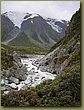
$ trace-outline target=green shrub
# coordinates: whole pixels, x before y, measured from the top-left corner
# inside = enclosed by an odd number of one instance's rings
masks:
[[[19,91],[13,91],[9,93],[10,94],[3,96],[5,95],[2,95],[1,104],[3,106],[39,106],[40,105],[40,101],[38,95],[37,97],[37,93],[30,90],[23,90]]]

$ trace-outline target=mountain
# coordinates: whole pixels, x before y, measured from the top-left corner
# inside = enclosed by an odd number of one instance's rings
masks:
[[[46,47],[48,48],[52,46],[56,42],[60,39],[62,33],[62,35],[64,35],[62,31],[60,31],[60,35],[58,31],[53,29],[51,25],[49,25],[48,21],[38,14],[32,13],[34,14],[19,12],[14,12],[10,11],[10,12],[3,13],[1,16],[2,26],[2,43],[8,45],[8,44],[11,45],[15,45],[14,41],[15,42],[16,41],[17,42],[16,39],[17,39],[19,32],[21,36],[21,33],[25,33],[25,36],[26,34],[28,38],[24,40],[27,40],[29,44],[29,45],[27,44],[29,46],[31,44],[34,46]],[[6,25],[9,26],[8,28],[11,26],[7,25],[8,23],[13,25],[10,32],[8,32],[4,26]],[[21,41],[23,40],[18,41],[20,42],[19,44],[21,45],[22,44]],[[17,28],[17,33],[16,30],[16,26]],[[65,23],[66,25],[67,27],[67,23]],[[25,47],[25,43],[23,43],[24,45]],[[56,27],[58,25],[57,23]],[[16,44],[17,46],[18,44],[16,43]],[[6,20],[4,19],[8,19]],[[63,28],[65,28],[64,26]],[[4,38],[5,36],[5,40]],[[9,22],[8,20],[9,19]],[[59,26],[58,27],[59,29]],[[4,33],[5,32],[7,33]]]
[[[65,31],[69,23],[69,21],[68,21],[57,19],[46,18],[47,23],[50,25],[51,25],[52,28],[57,32],[59,33],[57,34],[61,37],[63,37],[65,35]]]
[[[24,46],[24,45],[27,46],[33,46],[31,45],[35,46],[31,43],[33,42],[30,42],[29,38],[27,36],[24,32],[20,32],[17,36],[17,37],[10,41],[9,44],[12,45],[13,44],[14,45],[21,46],[19,45]]]
[[[51,26],[50,26],[45,22],[47,21],[40,16],[41,15],[33,14],[34,15],[29,14],[25,16],[24,19],[26,19],[22,22],[21,26],[21,30],[26,33],[30,40],[32,39],[41,43],[45,45],[45,44],[50,45],[54,43],[59,40],[59,36],[58,36],[57,32],[52,29]]]
[[[23,17],[24,17],[26,13],[25,12],[21,12],[9,11],[10,12],[6,12],[1,15],[5,15],[3,16],[7,17],[13,22],[16,27],[17,25],[20,29],[21,25],[22,21],[23,21]]]
[[[64,69],[72,63],[74,63],[75,60],[75,63],[77,59],[76,59],[77,57],[79,61],[80,57],[79,55],[80,53],[80,10],[76,12],[76,15],[75,13],[70,21],[69,26],[68,26],[66,31],[65,32],[65,36],[60,40],[53,46],[52,47],[50,50],[48,55],[45,55],[47,56],[43,58],[41,64],[39,65],[45,65],[45,68],[47,68],[46,70],[50,71],[51,72],[55,72],[57,74],[64,70]]]
[[[2,35],[1,40],[3,41],[7,38],[7,34],[11,31],[12,31],[13,27],[14,29],[14,24],[13,23],[9,18],[4,16],[3,14],[1,17],[1,26],[2,24],[1,33],[1,37]]]
[[[1,33],[1,39],[2,43],[7,45],[7,43],[8,45],[10,41],[17,37],[17,36],[21,31],[18,27],[14,25],[14,24],[7,16],[3,15],[1,15],[1,26],[2,24]]]

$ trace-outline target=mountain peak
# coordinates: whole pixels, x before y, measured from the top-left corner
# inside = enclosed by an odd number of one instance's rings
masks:
[[[51,25],[51,26],[54,30],[58,32],[59,35],[63,37],[65,34],[65,29],[66,29],[68,25],[68,21],[63,20],[59,19],[55,18],[57,19],[49,18],[50,17],[46,18],[47,23],[50,25]]]
[[[22,21],[23,21],[23,17],[25,14],[25,12],[20,12],[11,11],[3,13],[3,15],[9,18],[15,25],[16,27],[17,25],[20,29],[21,25]]]
[[[20,12],[11,11],[3,13],[3,15],[9,18],[15,25],[16,27],[17,25],[20,29],[21,25],[21,23],[25,20],[36,17],[39,17],[40,15],[35,13],[31,13],[33,14],[26,12],[28,13],[24,12]]]
[[[24,18],[25,20],[36,17],[39,17],[39,14],[34,13],[32,14],[26,13],[25,17]]]

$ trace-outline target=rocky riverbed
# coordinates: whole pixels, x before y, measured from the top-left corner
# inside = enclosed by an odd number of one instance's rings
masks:
[[[42,70],[42,64],[41,66],[39,65],[40,63],[39,64],[40,60],[45,56],[43,55],[28,55],[25,57],[21,57],[21,68],[20,66],[17,70],[11,69],[7,71],[5,71],[9,73],[5,75],[8,75],[4,78],[2,78],[1,83],[2,87],[1,85],[3,92],[4,90],[4,94],[6,94],[10,92],[12,90],[21,90],[21,89],[23,90],[28,88],[29,87],[34,87],[39,84],[45,80],[52,79],[54,79],[56,75],[50,73],[44,70]]]

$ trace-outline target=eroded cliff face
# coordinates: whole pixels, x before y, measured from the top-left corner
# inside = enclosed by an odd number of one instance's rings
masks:
[[[79,11],[78,11],[73,15],[69,25],[66,31],[66,33],[65,37],[64,37],[51,48],[50,53],[45,56],[41,61],[39,65],[43,68],[42,69],[52,72],[53,74],[57,74],[64,70],[66,67],[76,63],[76,62],[80,60],[80,8]]]

